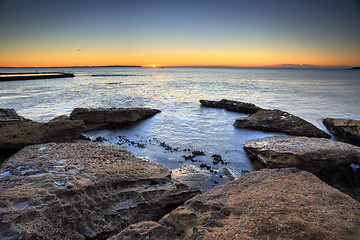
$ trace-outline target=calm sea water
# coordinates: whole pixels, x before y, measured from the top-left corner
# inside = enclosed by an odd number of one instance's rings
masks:
[[[214,68],[112,68],[10,69],[2,68],[0,72],[53,71],[75,72],[76,78],[53,79],[22,81],[0,82],[0,108],[14,108],[20,115],[38,121],[45,122],[59,115],[68,114],[76,107],[146,107],[160,109],[161,113],[132,127],[123,129],[95,131],[87,134],[91,139],[101,136],[106,138],[105,144],[117,144],[128,148],[138,156],[146,157],[173,169],[179,168],[185,164],[191,164],[198,167],[203,163],[211,166],[213,171],[226,167],[238,176],[243,175],[242,170],[253,170],[241,144],[246,140],[278,135],[285,135],[236,128],[232,125],[235,119],[246,115],[223,110],[201,107],[199,103],[200,99],[219,100],[224,98],[253,103],[264,108],[275,108],[284,110],[301,117],[325,130],[320,119],[327,117],[360,119],[360,71],[348,70],[258,69]],[[206,156],[197,156],[194,163],[185,159],[182,155],[191,155],[185,149],[203,151]],[[220,155],[228,164],[214,164],[212,154]],[[211,175],[213,180],[222,183],[228,181],[205,169],[203,170]],[[113,75],[95,77],[90,75]],[[167,146],[177,151],[170,151]],[[208,186],[214,182],[207,182]]]

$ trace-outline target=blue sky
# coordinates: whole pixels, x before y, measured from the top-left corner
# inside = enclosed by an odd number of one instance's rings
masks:
[[[147,65],[156,62],[161,65],[227,65],[252,66],[286,64],[344,65],[360,65],[360,1],[355,0],[329,1],[290,1],[241,0],[235,1],[117,1],[104,0],[100,1],[12,0],[0,0],[0,50],[3,54],[0,58],[0,65],[14,66],[47,65],[67,65],[66,58],[70,65],[88,65],[93,60],[94,65],[131,64]]]

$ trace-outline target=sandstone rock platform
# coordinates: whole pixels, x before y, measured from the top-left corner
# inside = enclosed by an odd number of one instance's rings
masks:
[[[171,178],[171,171],[161,165],[138,158],[127,150],[117,146],[85,142],[76,143],[50,143],[25,147],[17,153],[2,163],[0,170],[0,238],[11,239],[103,239],[125,228],[130,224],[145,220],[157,221],[164,215],[198,193],[196,189],[191,189],[185,185],[174,182]]]
[[[212,189],[187,201],[184,205],[177,208],[157,222],[142,222],[131,225],[125,229],[119,234],[111,238],[111,240],[146,239],[157,239],[158,235],[165,239],[306,239],[310,240],[317,239],[328,239],[335,240],[355,239],[360,236],[360,203],[343,193],[321,181],[311,173],[293,168],[284,168],[282,169],[266,169],[245,174],[242,178]]]
[[[255,168],[261,168],[265,167],[270,168],[295,167],[312,172],[321,179],[332,186],[346,193],[360,201],[360,169],[353,166],[360,165],[360,147],[345,143],[321,138],[295,137],[271,137],[257,140],[252,140],[245,142],[243,146],[245,151],[253,163]]]
[[[360,148],[346,143],[320,138],[296,137],[284,137],[271,137],[260,139],[246,141],[243,145],[244,149],[251,160],[259,161],[267,167],[295,167],[315,173],[323,169],[340,165],[346,164],[350,165],[351,163],[358,164],[360,163]]]

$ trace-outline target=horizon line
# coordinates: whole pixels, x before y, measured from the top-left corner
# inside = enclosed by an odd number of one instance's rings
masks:
[[[280,64],[261,66],[247,66],[225,65],[157,65],[157,63],[155,68],[176,67],[205,67],[212,68],[210,67],[217,68],[215,67],[222,68],[277,68],[300,69],[345,69],[350,68],[359,67],[360,65],[356,66],[348,65],[321,65],[299,64]],[[153,64],[149,64],[147,65],[98,65],[88,66],[84,65],[80,66],[0,66],[0,68],[89,68],[112,67],[124,67],[147,68],[154,68]]]

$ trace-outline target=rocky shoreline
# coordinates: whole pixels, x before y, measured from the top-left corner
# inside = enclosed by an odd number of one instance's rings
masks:
[[[247,117],[236,120],[234,126],[286,133],[296,137],[277,137],[252,140],[244,143],[243,147],[256,168],[261,170],[251,172],[238,179],[234,179],[229,171],[217,172],[211,166],[201,163],[200,167],[217,177],[228,178],[230,182],[213,188],[201,195],[199,185],[204,179],[204,174],[189,164],[173,172],[161,165],[137,157],[122,147],[89,142],[81,137],[82,132],[98,128],[120,127],[135,123],[159,113],[156,109],[135,108],[111,109],[75,109],[70,116],[62,116],[47,123],[38,123],[17,115],[13,109],[0,109],[0,146],[2,157],[0,164],[0,239],[7,239],[285,239],[355,239],[360,236],[360,175],[359,120],[332,120],[324,119],[324,123],[332,133],[344,142],[328,140],[331,136],[308,122],[287,112],[263,109],[253,104],[223,99],[219,101],[200,100],[202,106],[220,108],[232,111],[251,114]],[[192,149],[181,149],[162,142],[157,142],[167,151],[184,151],[183,161],[194,162],[208,153]],[[123,136],[118,140],[140,148],[151,142],[135,142]],[[216,154],[212,154],[213,164],[226,166],[226,161]],[[102,142],[107,140],[100,138],[96,142]],[[186,171],[186,176],[180,173]]]

